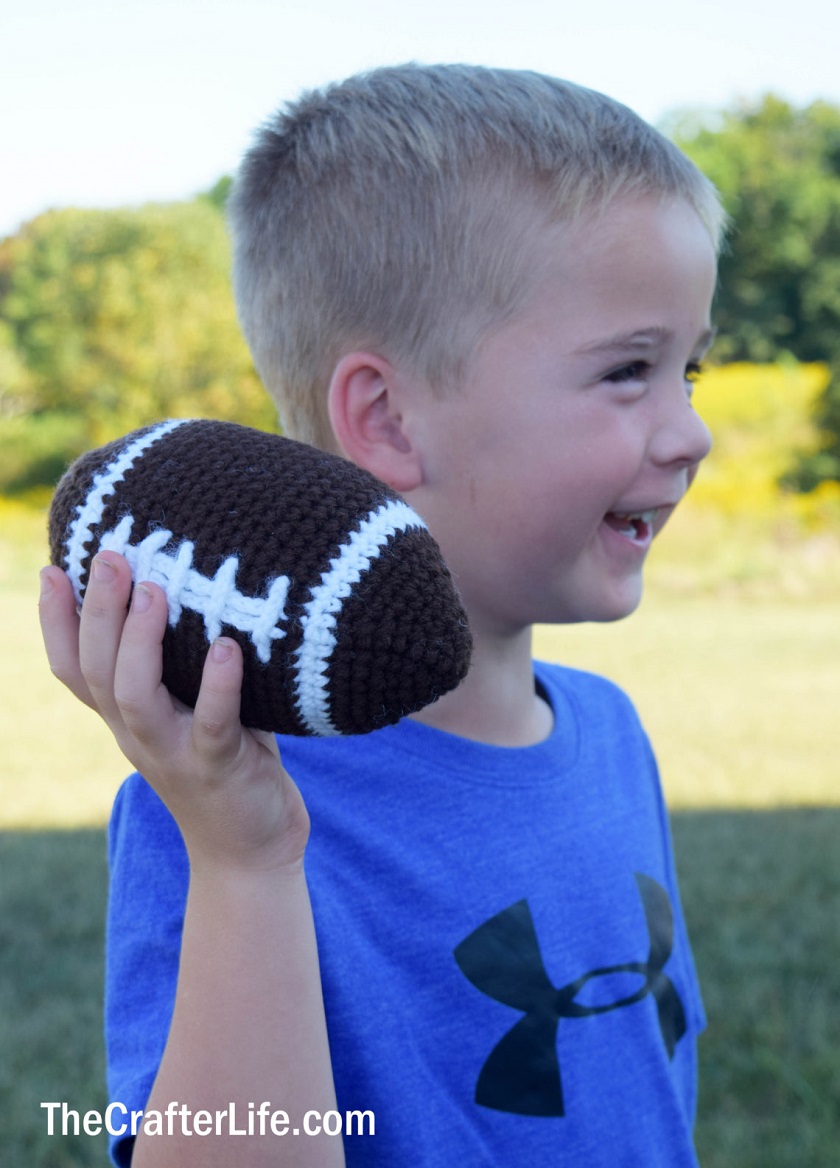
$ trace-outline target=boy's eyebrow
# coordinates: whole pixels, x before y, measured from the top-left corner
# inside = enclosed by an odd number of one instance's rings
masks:
[[[575,355],[607,355],[626,351],[633,348],[640,349],[650,348],[671,338],[671,331],[663,327],[654,326],[648,329],[638,330],[631,333],[617,334],[583,347],[575,351]],[[702,332],[698,338],[696,351],[706,352],[714,340],[717,333],[717,328],[708,328]]]

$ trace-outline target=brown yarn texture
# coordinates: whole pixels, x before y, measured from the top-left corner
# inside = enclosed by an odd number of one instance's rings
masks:
[[[269,663],[261,663],[249,635],[225,624],[221,632],[241,644],[246,662],[240,714],[244,725],[291,734],[312,734],[296,706],[294,680],[304,607],[341,547],[374,508],[399,497],[380,481],[348,461],[295,441],[230,423],[196,419],[178,427],[142,452],[105,502],[104,511],[87,544],[81,582],[84,590],[91,560],[104,533],[112,531],[126,514],[133,515],[132,546],[159,528],[174,533],[165,553],[172,555],[185,540],[194,543],[193,569],[210,578],[230,555],[239,557],[235,586],[246,596],[265,596],[270,582],[280,576],[290,577],[282,639],[274,640]],[[360,734],[391,724],[454,688],[467,674],[471,644],[467,620],[450,573],[432,536],[422,528],[396,532],[341,602],[334,634],[337,640],[326,670],[329,717],[338,734]],[[48,520],[52,562],[66,568],[67,540],[78,509],[87,500],[96,476],[150,426],[82,456],[67,472],[56,489]],[[163,679],[170,692],[189,705],[195,704],[208,645],[203,616],[187,608],[165,634]]]

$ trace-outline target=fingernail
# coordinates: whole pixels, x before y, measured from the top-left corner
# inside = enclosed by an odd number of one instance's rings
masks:
[[[51,578],[47,573],[47,569],[45,568],[39,572],[41,597],[47,596],[53,590],[53,583]]]
[[[112,564],[97,556],[93,561],[93,575],[99,581],[105,583],[111,583],[116,577],[116,571]]]
[[[135,586],[132,597],[132,607],[135,612],[142,613],[148,610],[152,602],[152,595],[150,591],[144,584],[140,583]]]
[[[224,663],[231,658],[233,651],[233,645],[231,641],[225,638],[221,638],[214,641],[211,649],[211,653],[213,661],[220,664]]]

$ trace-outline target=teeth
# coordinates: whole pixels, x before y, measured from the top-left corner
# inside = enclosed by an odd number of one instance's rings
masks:
[[[631,522],[640,521],[648,525],[652,525],[655,519],[658,509],[652,509],[644,511],[629,513],[625,513],[613,512],[617,518]]]
[[[617,531],[628,539],[638,540],[651,538],[656,518],[659,512],[659,508],[653,508],[644,511],[630,512],[611,512],[610,516]]]

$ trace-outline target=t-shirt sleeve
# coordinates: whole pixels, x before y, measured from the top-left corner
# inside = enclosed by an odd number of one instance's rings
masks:
[[[109,856],[110,878],[106,938],[105,999],[105,1034],[109,1099],[115,1107],[111,1127],[126,1127],[125,1134],[111,1137],[111,1158],[120,1167],[130,1164],[134,1140],[131,1134],[131,1113],[145,1108],[166,1044],[174,1003],[189,873],[187,855],[178,826],[158,796],[139,774],[128,778],[117,794],[109,829]]]

